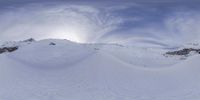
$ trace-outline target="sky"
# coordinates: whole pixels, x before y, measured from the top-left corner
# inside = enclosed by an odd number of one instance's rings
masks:
[[[196,0],[127,0],[86,0],[0,0],[0,42],[9,41],[21,40],[29,38],[34,38],[38,40],[43,39],[52,38],[63,39],[67,39],[75,42],[86,43],[122,43],[133,44],[136,42],[148,42],[166,45],[177,45],[189,42],[193,40],[198,40],[200,36],[200,30],[198,26],[200,25],[200,9],[199,5],[200,3]]]

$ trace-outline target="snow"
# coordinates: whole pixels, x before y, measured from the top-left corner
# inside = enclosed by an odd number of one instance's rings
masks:
[[[114,44],[81,44],[75,43],[65,40],[48,39],[30,43],[28,44],[22,42],[16,42],[17,45],[21,45],[17,51],[10,53],[5,53],[0,55],[0,100],[199,100],[200,96],[200,82],[199,63],[200,56],[194,55],[185,60],[181,60],[175,57],[166,57],[162,55],[169,49],[157,48],[149,48],[130,46],[126,46]],[[53,41],[56,45],[50,45]]]

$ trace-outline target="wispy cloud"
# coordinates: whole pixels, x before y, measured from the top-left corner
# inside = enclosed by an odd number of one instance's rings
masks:
[[[0,37],[0,41],[15,40],[19,40],[31,37],[38,39],[53,38],[63,38],[79,42],[107,42],[128,43],[144,39],[144,41],[157,41],[150,43],[155,43],[159,42],[163,44],[170,45],[177,45],[182,44],[191,40],[198,39],[200,30],[198,27],[200,24],[200,14],[199,12],[200,8],[197,4],[193,3],[185,3],[169,2],[165,3],[161,2],[145,2],[139,3],[128,0],[127,2],[118,2],[120,3],[113,2],[108,4],[86,3],[57,2],[47,3],[48,2],[43,3],[39,2],[25,4],[20,6],[9,6],[5,8],[0,10],[0,31],[1,29]]]
[[[197,40],[200,38],[200,27],[199,29],[200,23],[200,15],[199,11],[200,9],[198,7],[194,7],[182,5],[175,5],[168,6],[170,5],[164,5],[164,7],[160,7],[159,5],[154,5],[149,4],[145,5],[138,8],[137,6],[134,10],[138,10],[136,11],[132,11],[133,14],[128,16],[123,16],[123,19],[127,19],[122,22],[124,23],[128,23],[123,25],[120,27],[125,27],[117,31],[113,34],[108,35],[105,39],[105,41],[110,42],[116,42],[134,44],[139,40],[145,40],[143,41],[149,40],[154,41],[156,41],[151,43],[159,42],[165,44],[167,45],[165,46],[175,46],[184,44],[192,41]],[[133,22],[132,23],[129,16],[135,17],[138,20],[133,20]]]
[[[120,22],[120,18],[113,16],[112,13],[106,11],[106,10],[91,6],[85,5],[62,4],[55,4],[51,5],[47,4],[31,4],[17,8],[8,9],[8,10],[3,12],[0,16],[0,22],[1,38],[7,40],[19,39],[24,38],[32,37],[37,39],[52,38],[63,38],[79,42],[93,42],[100,37],[108,32],[113,30],[117,27]]]

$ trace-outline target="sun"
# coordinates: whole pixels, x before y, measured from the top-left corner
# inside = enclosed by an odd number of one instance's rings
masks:
[[[67,32],[63,31],[57,31],[52,35],[50,36],[55,38],[58,39],[66,39],[70,41],[78,43],[83,43],[87,41],[83,41],[85,40],[79,35],[80,33],[68,30]]]

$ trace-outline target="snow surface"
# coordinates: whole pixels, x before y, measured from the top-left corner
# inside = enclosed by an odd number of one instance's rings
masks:
[[[0,55],[0,100],[200,100],[200,70],[199,63],[200,56],[196,55],[190,57],[185,60],[181,60],[177,57],[166,57],[162,55],[169,49],[159,48],[148,48],[133,46],[127,46],[115,44],[81,44],[75,43],[65,40],[48,39],[30,43],[18,42],[13,42],[5,44],[10,46],[18,44],[19,48],[17,51],[10,53],[5,53]],[[50,43],[54,43],[57,45],[50,45]]]

